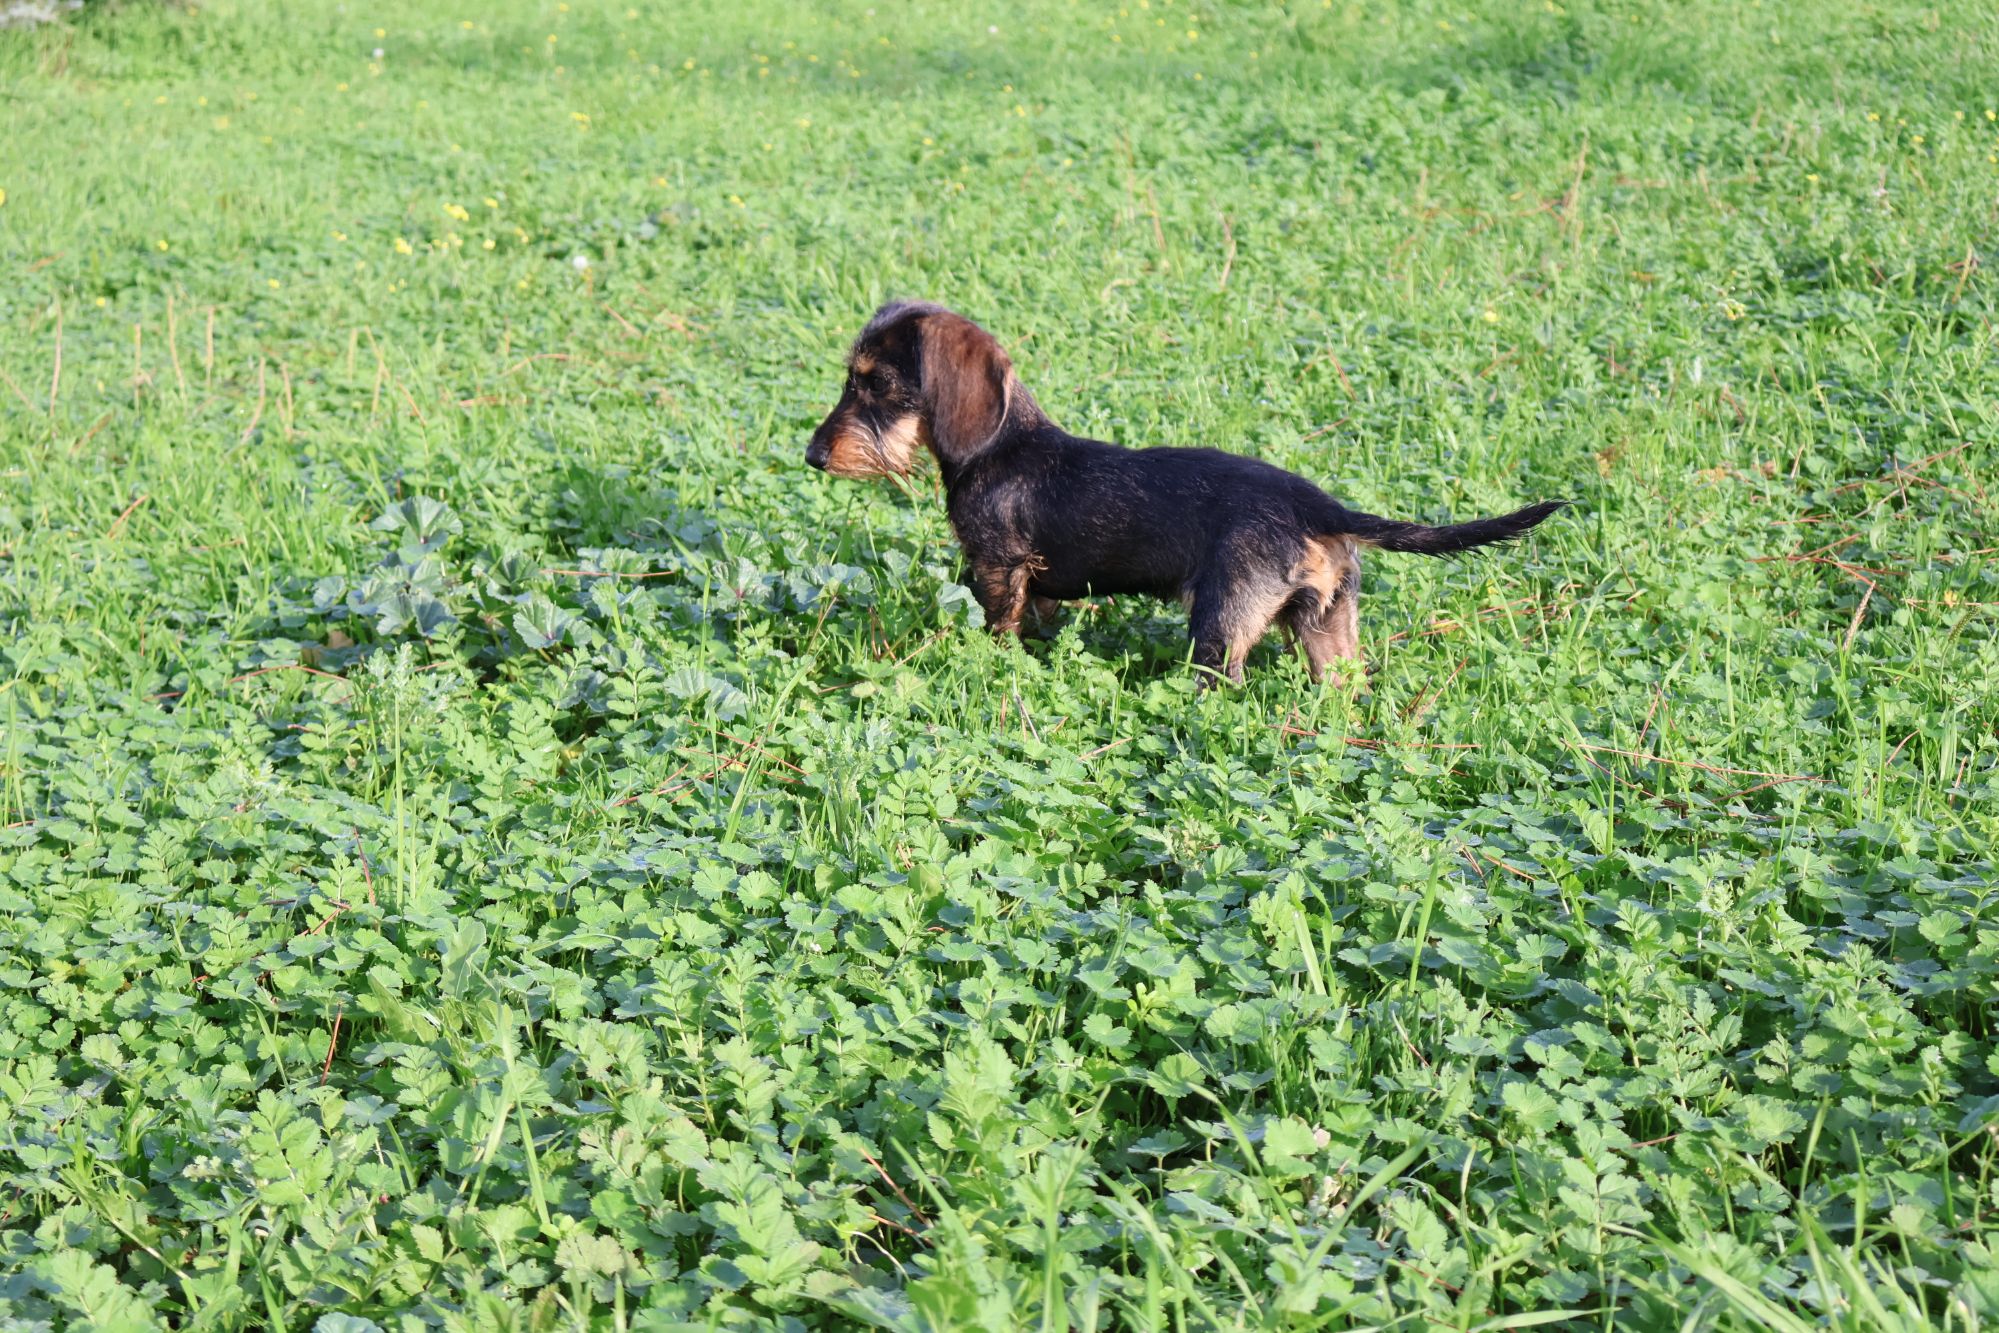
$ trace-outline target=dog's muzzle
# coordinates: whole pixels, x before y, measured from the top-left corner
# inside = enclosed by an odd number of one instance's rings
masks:
[[[814,468],[823,471],[827,468],[830,457],[830,446],[825,440],[816,435],[808,445],[805,455],[807,463]]]

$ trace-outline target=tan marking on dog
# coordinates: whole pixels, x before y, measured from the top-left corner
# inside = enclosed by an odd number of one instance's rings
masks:
[[[1344,537],[1316,539],[1293,573],[1303,576],[1299,586],[1312,588],[1322,599],[1310,613],[1290,616],[1290,625],[1305,656],[1311,680],[1322,681],[1329,666],[1339,681],[1364,677],[1358,634],[1359,563],[1353,542]]]
[[[916,451],[924,447],[921,440],[921,417],[913,413],[897,419],[878,436],[881,455],[887,470],[898,475],[907,475],[913,467]]]
[[[1312,589],[1328,606],[1336,599],[1345,565],[1345,559],[1336,560],[1328,539],[1307,541],[1305,551],[1294,565],[1289,576],[1294,589]]]
[[[828,445],[824,470],[831,476],[857,479],[881,475],[871,435],[847,427],[834,434]]]
[[[908,474],[913,466],[915,452],[919,445],[920,418],[911,414],[900,418],[883,431],[875,432],[857,424],[845,424],[833,437],[828,448],[826,471],[831,475],[852,479]]]
[[[864,376],[873,372],[876,367],[876,361],[872,356],[863,353],[855,356],[852,361],[851,368],[854,374]]]

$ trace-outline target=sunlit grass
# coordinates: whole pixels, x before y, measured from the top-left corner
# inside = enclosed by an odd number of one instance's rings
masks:
[[[1999,190],[1999,18],[1975,6],[1166,4],[367,7],[122,4],[0,39],[0,1214],[0,1317],[29,1327],[408,1328],[765,1326],[1023,1327],[1977,1327],[1994,1319],[1993,916],[1999,662],[1991,211]],[[1427,520],[1575,499],[1524,545],[1441,564],[1383,555],[1366,567],[1367,691],[1315,690],[1273,639],[1240,690],[1193,693],[1180,610],[1125,598],[1072,608],[1053,640],[999,647],[979,630],[932,477],[901,490],[833,481],[802,466],[848,339],[886,295],[942,299],[996,331],[1055,420],[1124,443],[1211,444],[1274,459],[1366,510]]]

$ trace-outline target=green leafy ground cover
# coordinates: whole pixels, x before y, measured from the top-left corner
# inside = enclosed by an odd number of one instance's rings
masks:
[[[1074,4],[311,4],[113,7],[0,40],[0,1312],[4,1329],[817,1327],[1962,1328],[1997,1321],[1994,1046],[1999,392],[1990,262],[1999,197],[1999,10],[1966,4]],[[1518,549],[1444,565],[1384,556],[1367,570],[1371,692],[1316,691],[1272,643],[1242,689],[1194,695],[1177,610],[1128,601],[1075,610],[1053,641],[1002,649],[979,632],[935,493],[828,481],[800,463],[853,329],[888,294],[942,298],[998,330],[1058,421],[1126,442],[1215,443],[1296,467],[1378,513],[1472,516],[1552,494],[1580,502]]]

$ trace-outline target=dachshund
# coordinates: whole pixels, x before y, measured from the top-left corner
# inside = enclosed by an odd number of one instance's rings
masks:
[[[921,448],[934,455],[946,493],[949,519],[967,560],[973,591],[994,633],[1018,635],[1024,614],[1049,617],[1061,601],[1131,592],[1181,600],[1189,611],[1193,658],[1204,686],[1221,678],[1240,683],[1246,656],[1274,623],[1281,622],[1301,646],[1312,680],[1360,661],[1357,612],[1361,547],[1442,556],[1519,538],[1567,502],[1542,501],[1502,516],[1437,527],[1383,518],[1346,508],[1309,481],[1263,461],[1207,448],[1128,448],[1069,435],[1052,422],[1021,383],[997,339],[973,322],[936,304],[900,300],[880,307],[851,347],[841,399],[810,438],[807,463],[836,477],[906,476]]]

